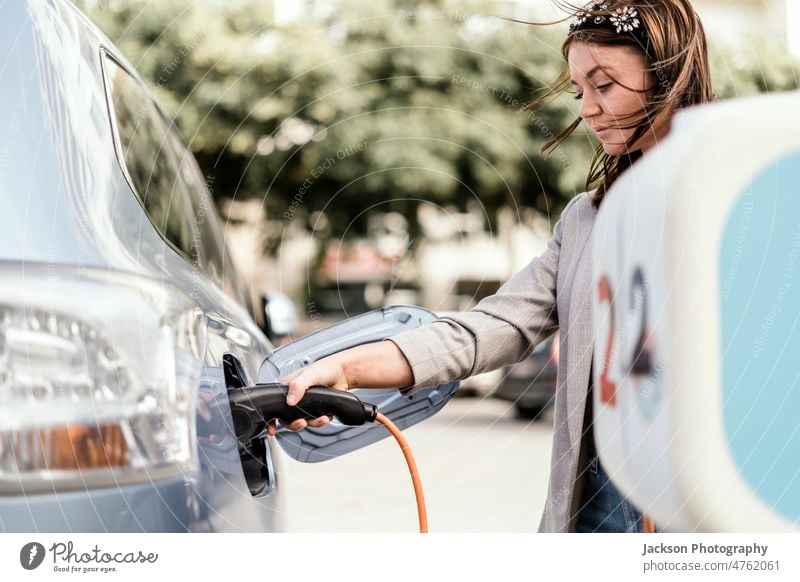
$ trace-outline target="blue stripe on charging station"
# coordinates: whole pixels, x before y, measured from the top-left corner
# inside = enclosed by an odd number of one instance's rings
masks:
[[[745,481],[770,508],[792,521],[800,520],[800,151],[795,151],[765,168],[736,201],[722,236],[720,262],[720,300],[724,426],[731,453]]]

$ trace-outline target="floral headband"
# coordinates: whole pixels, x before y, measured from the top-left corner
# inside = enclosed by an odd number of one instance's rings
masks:
[[[649,48],[649,36],[639,17],[638,9],[632,5],[626,5],[612,9],[609,1],[591,2],[576,13],[569,26],[570,33],[580,30],[602,29],[614,32],[618,34],[630,34],[647,53]]]

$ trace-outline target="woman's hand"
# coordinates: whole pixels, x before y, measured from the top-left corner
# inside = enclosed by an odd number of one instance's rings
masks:
[[[313,386],[325,386],[340,390],[347,391],[350,387],[345,371],[343,360],[339,355],[335,354],[294,372],[281,379],[281,382],[289,386],[287,398],[287,404],[294,406],[302,399],[307,389]],[[308,426],[313,427],[319,427],[332,422],[332,416],[324,416],[312,420],[298,419],[285,426],[292,431],[298,431],[304,429]],[[276,421],[272,420],[266,429],[270,435],[275,435],[277,431]]]
[[[381,341],[355,347],[324,358],[283,378],[282,383],[289,385],[287,404],[293,406],[302,399],[307,389],[313,386],[323,386],[345,391],[355,388],[403,388],[413,384],[414,378],[412,369],[402,352],[393,341]],[[329,415],[310,420],[299,419],[287,425],[290,430],[297,431],[308,427],[320,427],[333,421]],[[277,422],[271,421],[267,428],[269,435],[275,435],[277,430]]]

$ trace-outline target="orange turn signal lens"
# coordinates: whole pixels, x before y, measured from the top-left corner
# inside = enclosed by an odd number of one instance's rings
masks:
[[[27,449],[29,457],[26,465],[48,470],[75,470],[100,469],[125,466],[128,461],[128,446],[120,426],[115,424],[92,426],[68,426],[34,430],[17,437],[29,441],[25,443],[19,442],[17,447]]]

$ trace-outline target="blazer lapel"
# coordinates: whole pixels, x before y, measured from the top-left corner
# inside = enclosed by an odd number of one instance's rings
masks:
[[[593,302],[592,285],[592,233],[596,211],[591,205],[582,207],[578,217],[580,222],[576,230],[577,236],[583,239],[575,246],[575,252],[579,254],[575,275],[570,293],[570,302],[568,320],[568,331],[569,335],[568,351],[567,410],[567,424],[572,443],[580,442],[593,349],[593,332],[592,309]]]

